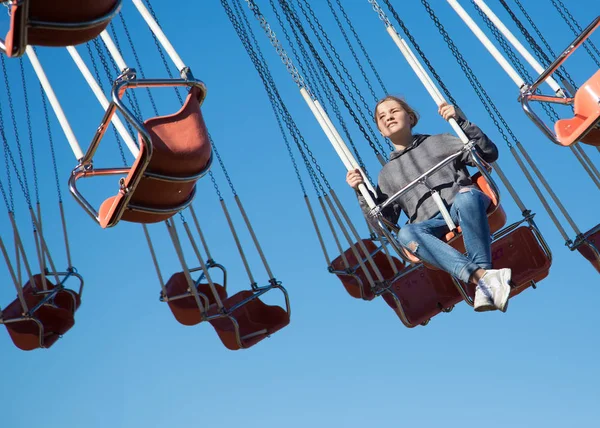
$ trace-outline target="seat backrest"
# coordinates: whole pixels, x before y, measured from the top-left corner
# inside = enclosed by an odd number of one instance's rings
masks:
[[[199,88],[195,87],[190,92],[182,108],[175,114],[148,119],[144,124],[150,136],[153,152],[147,167],[142,171],[143,164],[141,160],[145,153],[142,139],[140,135],[140,153],[125,179],[124,186],[129,187],[141,173],[142,177],[127,202],[123,192],[106,200],[99,210],[100,222],[103,228],[112,225],[114,217],[121,214],[126,203],[144,207],[167,209],[171,207],[176,207],[186,202],[193,193],[197,179],[178,181],[159,180],[143,175],[148,172],[174,178],[193,177],[206,169],[210,161],[212,151],[207,129],[200,108],[205,93]],[[142,223],[152,223],[168,219],[178,211],[165,214],[151,214],[140,211],[125,211],[122,215],[123,220]]]
[[[109,25],[111,12],[120,4],[121,0],[96,0],[92,1],[70,0],[29,0],[29,10],[27,38],[27,44],[45,46],[69,46],[84,43],[98,36]],[[82,24],[77,28],[58,29],[36,28],[35,22],[58,24]]]

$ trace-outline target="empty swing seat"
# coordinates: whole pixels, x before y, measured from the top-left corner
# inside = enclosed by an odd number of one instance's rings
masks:
[[[360,299],[362,288],[364,300],[372,300],[377,296],[369,285],[369,282],[366,276],[363,268],[359,266],[358,261],[350,247],[344,254],[353,272],[341,273],[345,268],[344,260],[341,255],[331,262],[331,266],[335,274],[341,281],[348,294],[355,298]],[[376,264],[385,280],[391,280],[395,275],[392,266],[383,250],[372,256],[374,263]],[[377,249],[377,245],[370,239],[363,239],[362,241],[370,254]],[[401,271],[405,266],[404,262],[394,257],[390,256],[398,271]],[[370,273],[373,280],[377,280],[374,270],[368,261],[363,257],[365,265]],[[362,253],[361,247],[357,244],[353,245],[361,255]]]
[[[167,301],[169,307],[177,321],[182,324],[188,326],[199,324],[204,319],[194,296],[189,289],[189,285],[184,272],[178,272],[173,275],[166,284],[167,294],[168,298],[175,298]],[[216,300],[208,283],[202,283],[197,285],[196,289],[201,296],[200,298],[203,305],[206,305],[206,298],[210,307],[210,305],[216,304]],[[227,292],[223,286],[217,283],[213,283],[221,301],[227,299]],[[176,298],[176,296],[185,296],[187,297]],[[209,307],[204,307],[207,312]]]
[[[511,299],[526,289],[547,277],[551,266],[551,260],[542,247],[531,228],[527,226],[521,226],[511,232],[507,235],[495,241],[492,245],[492,261],[493,269],[511,268],[511,278],[513,285],[510,295]],[[470,296],[474,296],[474,285],[468,284],[467,289]]]
[[[279,306],[267,305],[257,297],[252,298],[255,294],[251,291],[244,290],[230,297],[222,302],[228,315],[210,320],[222,343],[230,350],[237,350],[241,348],[248,348],[259,342],[288,325],[290,321],[289,313]],[[210,316],[219,314],[216,306],[212,306],[209,312]],[[248,302],[231,311],[234,306],[250,298]],[[239,344],[234,319],[239,328]]]
[[[585,241],[580,244],[576,249],[588,260],[589,260],[596,270],[600,273],[600,225],[585,234]]]
[[[579,141],[591,145],[600,146],[600,130],[594,127],[600,122],[600,69],[594,75],[579,88],[574,97],[574,117],[569,119],[564,119],[558,120],[555,124],[555,131],[558,141],[564,146],[569,146]]]
[[[48,303],[41,306],[33,313],[24,316],[21,301],[17,298],[3,310],[3,321],[13,342],[19,349],[27,351],[42,347],[49,348],[63,335],[75,325],[72,307],[61,307],[50,299]],[[23,294],[29,311],[44,299],[45,294],[36,294],[30,282],[23,287]],[[42,290],[41,275],[34,275],[37,290]],[[55,288],[54,284],[47,281],[48,290]]]
[[[99,35],[108,25],[120,8],[121,0],[96,0],[92,1],[72,0],[22,0],[12,5],[11,14],[11,25],[5,41],[7,56],[19,56],[23,54],[26,46],[31,45],[58,47],[74,46],[90,41]]]
[[[444,310],[448,311],[456,304],[464,300],[450,274],[437,270],[430,270],[421,265],[395,280],[389,289],[381,295],[385,301],[397,314],[402,322],[409,328],[425,323]],[[402,319],[399,305],[401,305],[407,320]]]
[[[200,108],[205,91],[193,86],[181,110],[173,115],[153,118],[146,121],[144,125],[151,139],[152,154],[147,153],[140,134],[140,152],[135,162],[122,182],[121,189],[117,195],[109,198],[102,203],[98,213],[98,221],[103,228],[114,226],[120,220],[138,223],[154,223],[166,220],[188,206],[194,198],[197,180],[209,170],[212,158],[212,151],[207,129]]]

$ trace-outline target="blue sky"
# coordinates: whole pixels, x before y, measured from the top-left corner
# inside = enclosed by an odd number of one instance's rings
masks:
[[[0,359],[3,387],[0,396],[1,427],[87,428],[106,427],[146,428],[197,425],[264,427],[334,426],[347,427],[414,425],[543,427],[595,426],[598,391],[598,274],[580,254],[570,252],[530,188],[420,3],[416,0],[392,2],[468,116],[491,136],[500,147],[500,163],[528,207],[538,213],[536,220],[555,254],[549,278],[513,299],[507,313],[476,314],[464,303],[449,314],[439,314],[427,326],[407,330],[381,298],[367,303],[349,298],[337,278],[327,272],[299,187],[262,84],[219,2],[183,0],[174,9],[165,2],[153,2],[164,29],[183,59],[209,88],[203,110],[207,123],[276,276],[289,291],[292,305],[292,324],[250,350],[231,352],[224,348],[210,325],[184,327],[176,322],[166,305],[158,300],[160,289],[140,225],[122,223],[106,231],[94,224],[68,193],[67,179],[76,162],[54,117],[52,125],[75,265],[87,282],[75,327],[51,349],[25,353],[15,348],[6,332],[0,332]],[[567,149],[552,145],[527,118],[517,102],[518,90],[445,2],[431,2],[443,23],[517,135],[583,231],[597,225],[597,190]],[[366,0],[350,0],[343,3],[391,94],[403,95],[421,114],[420,133],[451,132]],[[352,191],[344,184],[345,171],[284,68],[253,19],[253,26],[282,96],[328,178],[364,235],[364,227]],[[83,149],[87,148],[103,113],[64,49],[38,49],[39,55]],[[25,59],[38,166],[38,178],[47,238],[59,267],[67,267],[56,206],[57,196],[37,82]],[[195,205],[215,259],[227,267],[232,292],[248,287],[248,281],[208,176],[199,185]],[[548,0],[523,2],[556,52],[562,50],[574,37]],[[128,0],[123,9],[147,76],[165,77],[165,72],[148,31]],[[310,3],[365,96],[367,90],[324,1]],[[7,63],[25,158],[30,158],[17,59]],[[150,227],[165,277],[178,270],[177,260],[162,224]],[[567,63],[571,75],[581,84],[599,68],[584,52],[577,52]],[[25,202],[13,176],[16,213],[33,262],[34,256]],[[582,25],[592,20],[600,10],[595,0],[565,1]],[[81,187],[95,203],[116,191],[116,182],[108,180],[90,181]],[[111,133],[102,144],[96,166],[120,166],[120,157]],[[262,284],[268,279],[244,229],[239,229],[256,277]],[[352,124],[351,131],[373,175],[378,171],[375,157]],[[214,172],[236,222],[243,227],[224,177],[215,163]],[[156,91],[161,114],[175,111],[177,100],[170,91]],[[16,294],[3,265],[0,302],[4,307]],[[4,122],[14,145],[6,92],[0,81]],[[266,0],[257,1],[279,38],[284,39]],[[511,220],[519,219],[519,211],[504,191],[504,206]],[[14,254],[8,217],[3,217],[1,235]],[[496,0],[488,3],[517,32]],[[139,96],[146,117],[153,115],[147,97]],[[598,151],[585,149],[598,166]],[[86,46],[77,48],[90,64]],[[125,48],[126,61],[133,63],[131,52]],[[2,14],[0,28],[6,28],[6,16]],[[274,295],[266,300],[283,303]],[[121,22],[114,23],[122,36]]]

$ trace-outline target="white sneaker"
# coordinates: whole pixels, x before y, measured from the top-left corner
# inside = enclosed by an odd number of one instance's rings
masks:
[[[511,278],[511,270],[507,268],[496,270],[488,270],[486,274],[479,280],[490,290],[493,300],[494,306],[502,312],[506,312],[508,304],[511,288],[510,284]]]
[[[494,303],[493,298],[491,292],[484,282],[480,280],[477,285],[475,290],[474,307],[474,311],[479,312],[492,311],[497,309]]]

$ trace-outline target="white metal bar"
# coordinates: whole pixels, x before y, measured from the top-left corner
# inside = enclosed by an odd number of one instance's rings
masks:
[[[67,47],[67,49],[76,64],[101,105],[106,110],[109,108],[110,102],[91,73],[89,69],[77,51],[75,47],[71,46]],[[112,122],[121,137],[122,137],[133,156],[137,158],[139,150],[130,134],[128,132],[119,117],[115,114],[112,118]]]
[[[307,90],[303,87],[299,91],[324,132],[348,171],[358,168],[358,164],[352,155],[348,156],[339,145],[337,140],[326,121],[321,114],[315,102],[309,94]],[[360,192],[365,199],[370,209],[377,207],[374,201],[365,184],[361,184],[358,186]]]
[[[321,115],[326,124],[330,129],[334,137],[337,141],[339,146],[345,154],[347,158],[351,160],[355,169],[359,169],[363,177],[365,183],[368,189],[375,195],[375,190],[372,184],[367,180],[366,175],[350,151],[347,145],[339,133],[329,117],[318,100],[314,100],[317,109]]]
[[[520,42],[491,9],[487,5],[483,0],[474,0],[479,7],[496,27],[534,69],[540,75],[545,71],[545,67],[542,66]],[[554,79],[551,76],[546,79],[546,83],[551,87],[554,92],[564,95],[562,89]]]
[[[165,34],[157,23],[141,0],[132,0],[132,1],[142,16],[169,56],[180,72],[186,68],[185,64],[179,56]]]
[[[446,102],[445,99],[439,90],[409,47],[405,40],[401,38],[393,26],[386,26],[387,31],[403,55],[434,101],[438,107]],[[464,145],[470,140],[468,138],[462,129],[454,119],[449,119],[449,123]]]
[[[104,30],[101,34],[102,39],[106,45],[108,50],[115,61],[118,67],[122,72],[128,68],[128,67],[125,61],[114,42],[106,30]]]
[[[457,0],[446,0],[450,5],[475,35],[514,82],[519,88],[523,87],[525,85],[525,81],[521,78],[514,68],[510,65],[506,59],[483,32],[459,3]]]
[[[77,160],[81,160],[84,156],[83,152],[61,106],[40,62],[35,52],[31,46],[26,47],[26,54],[40,82],[65,135],[70,146]]]

